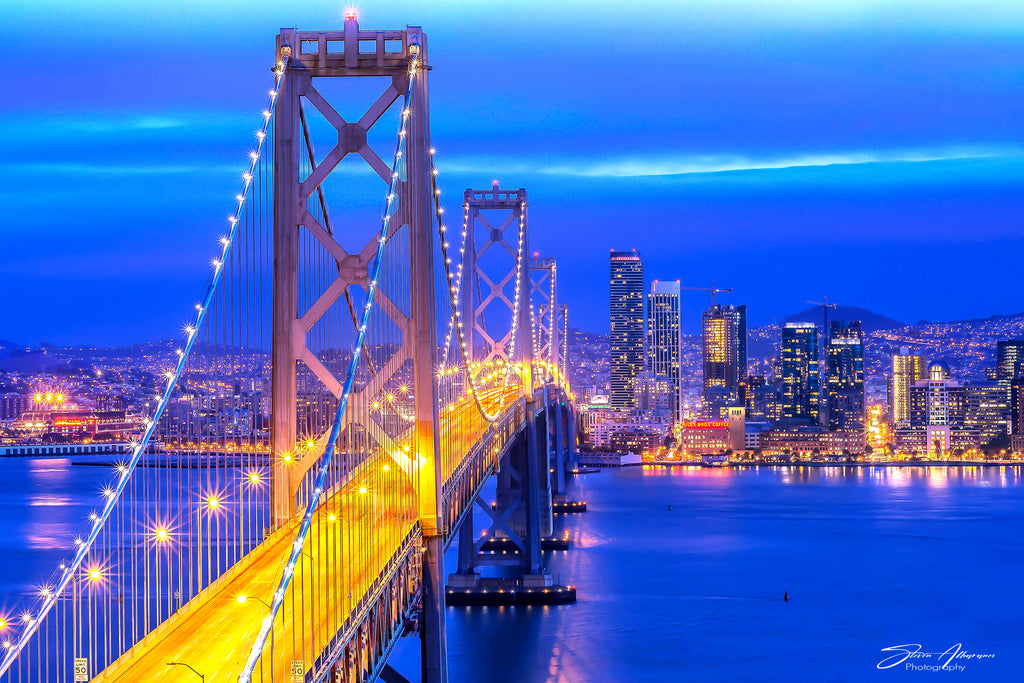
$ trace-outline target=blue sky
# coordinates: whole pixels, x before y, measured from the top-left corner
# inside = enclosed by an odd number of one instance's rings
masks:
[[[560,294],[570,305],[573,324],[598,331],[606,329],[607,250],[639,248],[649,276],[701,287],[712,280],[735,289],[729,301],[748,304],[754,324],[787,315],[824,296],[907,321],[952,319],[1024,311],[1018,262],[1024,239],[1024,2],[728,2],[687,2],[358,3],[363,28],[393,28],[419,23],[428,32],[431,63],[431,127],[448,198],[498,177],[504,185],[529,188],[532,247],[559,260]],[[0,32],[20,47],[9,57],[0,104],[1,279],[10,283],[0,337],[26,343],[116,343],[175,336],[200,290],[267,90],[274,37],[281,26],[340,28],[343,3],[66,1],[40,3],[4,3],[0,9]],[[684,300],[684,326],[694,330],[706,298],[695,292]]]

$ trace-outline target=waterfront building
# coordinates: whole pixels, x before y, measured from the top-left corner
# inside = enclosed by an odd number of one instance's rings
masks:
[[[735,451],[743,451],[746,447],[746,412],[744,407],[730,407],[728,411],[729,435],[729,448]]]
[[[609,407],[606,400],[602,402],[585,404],[579,406],[579,414],[580,426],[587,440],[593,443],[592,429],[594,425],[613,422],[619,419],[625,419],[626,412]]]
[[[862,328],[860,321],[831,321],[827,355],[828,374],[827,403],[827,425],[829,430],[859,429],[864,425],[864,345]]]
[[[782,380],[782,416],[784,420],[804,422],[809,425],[818,423],[819,415],[819,405],[818,336],[816,326],[812,323],[787,323],[782,330],[782,346],[780,355]]]
[[[891,425],[886,421],[886,417],[882,405],[872,405],[867,408],[866,413],[865,427],[867,444],[876,450],[882,450],[887,444],[891,444]]]
[[[964,384],[965,396],[965,411],[964,428],[978,431],[980,445],[984,446],[996,439],[1005,436],[1009,433],[1010,409],[1008,392],[1003,384],[997,381],[975,381]]]
[[[692,456],[698,456],[708,453],[717,453],[729,449],[730,439],[730,422],[726,420],[684,420],[677,431],[677,447],[681,455]]]
[[[889,386],[889,406],[892,422],[898,426],[905,426],[909,421],[909,393],[911,386],[925,378],[925,360],[921,355],[911,354],[908,347],[901,347],[899,353],[893,356],[892,374]]]
[[[612,434],[609,441],[609,446],[617,451],[639,454],[657,449],[662,445],[663,435],[659,433],[642,429],[618,431]]]
[[[902,450],[925,453],[935,457],[945,456],[952,450],[978,447],[978,431],[967,427],[967,407],[965,386],[950,378],[948,366],[942,362],[932,362],[928,368],[928,378],[917,382],[910,389],[908,397],[909,418],[908,427],[896,429],[897,445]]]
[[[745,305],[714,305],[704,311],[702,319],[703,382],[704,396],[707,401],[709,391],[716,387],[724,387],[736,394],[740,383],[747,375],[747,318]],[[713,412],[706,409],[705,414],[714,416]]]
[[[771,429],[760,433],[758,437],[758,447],[766,454],[794,453],[800,455],[833,454],[860,454],[864,452],[866,443],[864,430],[824,431],[816,425],[779,425]]]
[[[642,432],[655,436],[659,441],[664,439],[669,430],[667,421],[650,417],[643,417],[636,415],[622,417],[621,413],[617,418],[607,422],[595,423],[591,426],[588,436],[590,445],[594,447],[605,447],[612,446],[612,437],[618,433],[631,433]]]
[[[628,409],[634,408],[634,380],[644,367],[644,326],[643,265],[639,254],[636,250],[628,251],[612,251],[610,255],[610,278],[609,299],[610,321],[610,400],[612,407]]]
[[[663,282],[655,280],[651,285],[647,303],[648,320],[647,369],[654,377],[663,377],[668,380],[673,399],[671,407],[673,423],[678,423],[681,417],[680,372],[681,335],[680,314],[680,281]]]
[[[1024,378],[1017,378],[1011,382],[1011,400],[1010,405],[1011,419],[1010,423],[1011,431],[1011,448],[1014,453],[1024,453]]]

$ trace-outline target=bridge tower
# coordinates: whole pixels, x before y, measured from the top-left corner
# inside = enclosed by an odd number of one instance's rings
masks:
[[[401,333],[401,346],[387,362],[374,367],[350,396],[348,413],[358,415],[375,393],[401,373],[410,378],[414,401],[414,435],[411,441],[419,462],[419,516],[423,537],[422,681],[440,683],[447,680],[443,596],[443,540],[441,536],[441,474],[438,462],[438,405],[433,385],[436,363],[432,219],[433,209],[428,166],[428,60],[426,36],[418,26],[394,31],[360,31],[355,13],[347,13],[343,31],[310,32],[284,28],[277,37],[277,60],[287,59],[287,73],[278,99],[274,125],[273,224],[274,269],[273,278],[272,420],[271,431],[273,523],[278,527],[294,516],[298,495],[322,452],[314,443],[303,454],[299,421],[300,378],[314,376],[337,400],[343,393],[342,381],[309,344],[310,330],[344,298],[356,324],[351,292],[368,291],[370,266],[379,245],[376,232],[367,231],[368,242],[356,252],[344,249],[332,228],[324,197],[324,183],[347,155],[359,155],[387,185],[392,179],[391,170],[367,142],[367,133],[408,89],[410,58],[417,56],[421,67],[413,82],[408,117],[404,179],[397,181],[398,208],[390,238],[408,241],[407,285],[409,302],[395,302],[379,287],[372,301]],[[386,81],[385,89],[357,121],[346,121],[318,88],[320,80],[377,77]],[[336,278],[310,303],[302,303],[303,263],[299,248],[312,240],[325,249],[336,264]],[[314,109],[336,131],[336,143],[319,162],[313,155],[306,118]],[[388,439],[382,429],[363,438]]]
[[[555,258],[540,258],[536,252],[531,260],[531,299],[536,305],[536,329],[538,336],[537,347],[540,358],[546,363],[548,376],[553,376],[557,373],[564,379],[567,375],[567,366],[568,314],[566,305],[557,303],[557,270]],[[553,512],[581,512],[586,510],[586,503],[570,499],[567,487],[567,476],[577,467],[575,420],[573,406],[557,399],[545,401],[546,444],[548,448]]]
[[[527,264],[519,262],[529,253],[528,204],[526,189],[502,190],[496,180],[489,190],[466,190],[464,195],[465,245],[461,314],[466,333],[467,350],[472,361],[479,364],[520,360],[530,373],[536,356],[531,321],[531,295],[534,289]],[[521,440],[499,461],[496,498],[493,508],[478,497],[475,504],[490,517],[491,525],[480,538],[474,533],[472,513],[465,515],[459,531],[459,569],[449,579],[449,587],[473,588],[480,582],[479,565],[484,564],[518,566],[521,586],[551,586],[551,578],[544,568],[541,552],[542,539],[552,534],[551,479],[545,475],[549,467],[546,434],[538,428],[538,415],[545,414],[545,407],[534,394],[534,379],[531,375],[525,383],[527,421]],[[516,554],[498,557],[480,553],[486,543],[495,541],[511,544]],[[515,330],[498,321],[516,320]],[[499,337],[495,330],[510,330]],[[517,266],[522,268],[517,279]]]
[[[574,471],[578,466],[577,445],[577,417],[574,404],[567,407],[566,416],[566,427],[564,440],[565,456],[564,468],[566,472]],[[568,322],[568,307],[564,303],[558,306],[558,320],[556,325],[560,332],[560,339],[559,372],[563,378],[567,378],[569,369],[568,360],[569,356],[568,351],[569,329]],[[566,493],[563,489],[559,493]]]
[[[531,305],[535,305],[535,318],[539,359],[546,363],[545,374],[552,375],[561,368],[560,358],[562,349],[559,309],[557,301],[557,271],[555,258],[541,258],[536,252],[530,262],[531,286]],[[562,405],[552,406],[552,401],[545,401],[546,442],[551,483],[552,499],[554,503],[564,502],[566,490],[566,450],[564,440],[566,427]]]

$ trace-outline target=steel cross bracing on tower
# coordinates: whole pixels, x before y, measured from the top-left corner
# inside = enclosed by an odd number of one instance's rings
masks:
[[[1,681],[185,681],[196,675],[215,680],[367,681],[379,676],[398,637],[410,630],[421,634],[423,681],[446,681],[442,553],[460,529],[472,528],[472,509],[487,478],[503,463],[495,526],[519,541],[525,586],[549,585],[538,546],[542,531],[550,534],[551,480],[543,474],[549,453],[574,449],[573,410],[564,377],[564,355],[553,286],[542,332],[530,304],[525,190],[467,193],[459,263],[444,217],[428,121],[426,37],[419,28],[364,32],[350,13],[342,31],[308,32],[286,29],[277,37],[274,85],[212,267],[212,277],[178,348],[166,349],[166,382],[146,406],[151,415],[126,462],[110,464],[112,478],[75,549],[13,621],[5,615]],[[383,216],[377,229],[342,219],[349,183],[328,186],[338,164],[357,154],[384,183]],[[381,93],[355,122],[341,117],[326,85],[365,75],[385,79]],[[376,124],[390,120],[397,130],[393,153],[382,158],[367,139]],[[489,280],[479,258],[498,244],[513,264],[498,277]],[[513,211],[499,230],[479,218],[481,207]],[[491,301],[508,308],[509,319],[482,316]],[[489,230],[481,246],[473,232],[478,222]],[[437,321],[448,322],[444,342],[439,345]],[[515,225],[514,248],[501,233]]]
[[[536,253],[530,262],[531,280],[531,302],[536,304],[536,318],[538,338],[538,357],[546,362],[552,371],[556,371],[560,366],[559,360],[561,349],[559,341],[560,331],[557,325],[557,272],[555,258],[541,258]]]

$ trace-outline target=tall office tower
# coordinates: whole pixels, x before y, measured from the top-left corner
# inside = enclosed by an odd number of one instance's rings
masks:
[[[897,425],[909,423],[909,390],[915,383],[925,378],[925,360],[922,356],[910,353],[909,347],[901,347],[899,353],[893,356],[893,366],[889,387],[889,404],[890,412],[893,422]]]
[[[1011,419],[1010,423],[1012,435],[1024,435],[1024,379],[1019,378],[1011,382],[1011,392],[1010,409]]]
[[[997,379],[1008,388],[1013,380],[1024,375],[1024,340],[1006,340],[997,342]]]
[[[634,251],[612,251],[610,255],[610,379],[611,389],[610,404],[616,408],[631,409],[635,406],[634,389],[635,378],[644,369],[644,325],[643,266],[639,254]]]
[[[787,323],[782,330],[782,341],[781,356],[783,393],[782,416],[784,420],[802,421],[815,426],[818,422],[819,413],[818,333],[814,323]]]
[[[827,427],[831,431],[863,428],[864,423],[864,347],[861,321],[832,321],[830,325],[829,346],[827,351],[828,379],[827,395],[828,407]]]
[[[703,386],[705,393],[712,387],[724,387],[737,391],[739,383],[747,373],[746,306],[715,305],[703,312],[702,336],[703,342]]]
[[[648,369],[655,377],[664,377],[668,379],[672,400],[671,413],[674,424],[678,424],[681,418],[680,369],[681,334],[680,329],[680,281],[662,282],[655,280],[651,285],[647,303],[648,325],[648,341],[647,345]]]

